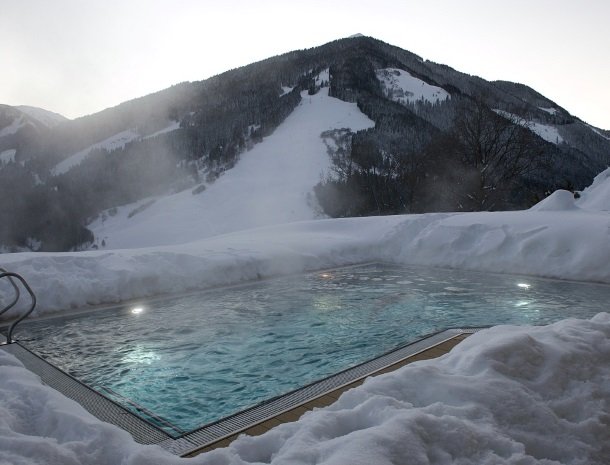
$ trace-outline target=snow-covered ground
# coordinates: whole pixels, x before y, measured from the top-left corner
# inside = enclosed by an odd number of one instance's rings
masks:
[[[606,169],[605,171],[596,176],[592,184],[581,192],[577,205],[581,208],[593,211],[601,211],[610,212],[610,169]]]
[[[0,464],[22,465],[29,464],[231,464],[267,463],[286,464],[454,463],[471,464],[576,464],[601,465],[609,463],[610,408],[610,313],[601,313],[589,321],[567,320],[545,327],[497,327],[477,333],[441,359],[412,364],[393,373],[369,379],[363,386],[347,392],[333,406],[305,414],[298,422],[282,425],[259,437],[240,436],[230,447],[189,459],[177,459],[156,446],[138,446],[126,432],[97,420],[77,405],[43,384],[0,348]],[[487,213],[437,214],[308,221],[232,233],[181,245],[125,250],[46,254],[3,254],[4,265],[25,275],[39,294],[42,313],[63,308],[228,283],[265,276],[372,260],[383,260],[610,282],[610,213],[597,207],[609,205],[610,169],[600,174],[575,205],[571,194],[560,190],[529,211]]]
[[[610,169],[599,175],[577,202],[568,191],[558,191],[530,210],[510,212],[440,213],[433,214],[314,220],[270,226],[224,234],[182,244],[143,248],[64,253],[20,253],[2,255],[3,266],[24,275],[38,295],[37,315],[64,310],[228,284],[286,273],[294,273],[370,261],[379,261],[533,275],[556,278],[610,283]],[[10,292],[5,282],[3,291]]]
[[[171,132],[180,128],[180,122],[178,121],[172,121],[169,125],[164,128],[157,131],[148,135],[142,137],[143,140],[149,139],[166,133]]]
[[[530,130],[548,142],[558,145],[564,142],[564,140],[559,133],[557,127],[539,122],[527,120],[509,112],[497,109],[493,109],[496,113],[517,123]]]
[[[551,107],[547,108],[541,107],[537,107],[541,110],[549,114],[554,116],[555,115],[560,111],[556,108]]]
[[[14,358],[0,349],[0,465],[48,464],[53,465],[166,465],[186,463],[216,465],[273,464],[434,464],[607,465],[610,461],[610,313],[601,313],[590,320],[566,320],[544,327],[498,326],[473,335],[440,359],[416,362],[391,373],[368,379],[362,386],[346,391],[334,405],[306,413],[299,421],[281,425],[258,437],[241,436],[228,447],[189,459],[180,459],[155,446],[137,445],[125,431],[95,419],[79,405],[46,386]]]
[[[436,103],[450,98],[450,94],[443,89],[439,87],[431,85],[413,76],[405,70],[392,68],[376,70],[376,75],[382,86],[386,95],[391,99],[400,103],[412,103],[418,101],[426,101],[432,103]]]
[[[323,90],[301,104],[284,124],[300,124],[312,139],[295,140],[282,132],[283,125],[259,146],[267,145],[264,153],[253,150],[205,192],[207,209],[196,210],[191,192],[159,201],[131,218],[152,219],[138,230],[113,229],[135,245],[149,235],[165,245],[68,253],[22,253],[2,255],[2,266],[25,276],[39,297],[38,315],[70,309],[244,281],[256,278],[377,260],[610,283],[610,167],[575,202],[570,192],[558,191],[530,210],[513,212],[452,213],[316,220],[289,215],[313,213],[305,198],[303,179],[313,180],[309,165],[328,163],[319,133],[328,128],[372,124],[344,102],[333,102]],[[442,359],[413,364],[393,373],[368,380],[362,387],[347,392],[333,406],[306,414],[299,422],[283,425],[258,438],[241,437],[228,448],[189,460],[201,464],[285,463],[368,464],[403,463],[534,464],[610,464],[610,407],[610,314],[603,313],[588,321],[568,320],[546,327],[498,327],[475,334]],[[0,348],[0,464],[168,464],[185,462],[156,447],[135,445],[127,433],[96,420],[77,405],[47,387]],[[181,221],[180,228],[189,228],[188,220],[170,216],[172,205],[193,206],[190,216],[206,215],[191,225],[197,229],[176,237],[164,229],[164,222]],[[314,143],[319,144],[299,177],[283,161],[286,144],[306,157],[310,152],[301,146]],[[281,166],[273,173],[282,187],[257,185],[253,178],[265,175],[255,170],[268,157]],[[323,126],[308,127],[307,106],[326,105],[328,115]],[[221,194],[231,195],[229,187],[222,188],[222,179],[239,181],[241,194],[225,205]],[[271,202],[270,210],[284,209],[285,218],[264,211],[265,202]],[[5,281],[0,286],[1,301],[11,293]],[[230,223],[225,230],[204,223],[213,221]],[[170,208],[156,211],[166,200]],[[265,186],[275,194],[265,198]],[[306,219],[284,224],[273,224],[294,219]],[[258,157],[252,165],[247,164],[250,156]],[[249,196],[263,202],[250,204]]]
[[[128,143],[140,137],[140,134],[135,131],[135,130],[129,130],[123,131],[76,153],[63,160],[52,169],[52,174],[56,176],[66,173],[75,166],[81,163],[93,150],[97,149],[112,150],[124,147]]]
[[[0,152],[0,165],[8,163],[14,162],[15,160],[16,149],[9,149],[4,151]]]
[[[2,137],[13,134],[19,131],[25,124],[23,116],[19,116],[13,120],[10,124],[0,129],[0,137]]]
[[[119,208],[116,215],[98,219],[88,226],[99,240],[104,240],[107,248],[133,248],[184,243],[229,232],[269,225],[312,219],[317,217],[313,193],[313,188],[330,168],[330,160],[320,134],[326,130],[348,128],[355,131],[371,127],[375,124],[359,111],[355,103],[347,103],[328,95],[328,88],[324,88],[312,97],[303,92],[301,103],[271,135],[242,155],[238,164],[220,177],[203,192],[195,195],[189,190],[157,199],[155,203],[135,215],[129,216],[144,201]]]

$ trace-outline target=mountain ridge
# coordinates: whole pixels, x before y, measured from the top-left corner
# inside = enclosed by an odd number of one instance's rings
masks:
[[[26,218],[13,227],[0,230],[0,243],[9,248],[27,247],[28,241],[41,244],[41,250],[63,250],[95,242],[94,236],[84,227],[105,211],[147,198],[190,189],[204,189],[239,162],[240,157],[273,133],[307,96],[327,87],[329,97],[355,104],[376,126],[353,132],[336,129],[325,139],[334,141],[327,149],[333,166],[314,192],[326,214],[340,216],[388,213],[529,207],[554,188],[580,189],[610,163],[610,143],[604,131],[591,127],[543,95],[523,84],[500,81],[489,82],[369,37],[353,37],[279,55],[199,81],[181,83],[98,112],[61,123],[54,127],[0,137],[0,152],[8,162],[0,167],[0,178],[7,193],[10,187],[22,194],[14,207],[0,209],[0,220],[22,214]],[[501,138],[513,137],[515,144],[530,144],[528,153],[545,160],[546,166],[519,167],[520,172],[507,180],[508,165],[497,167],[492,186],[481,185],[476,195],[471,191],[482,171],[476,167],[455,122],[478,111]],[[408,86],[417,84],[448,96],[442,101],[431,101]],[[448,187],[441,193],[435,186],[440,184]],[[0,120],[0,132],[9,127]],[[355,170],[347,174],[345,162]]]

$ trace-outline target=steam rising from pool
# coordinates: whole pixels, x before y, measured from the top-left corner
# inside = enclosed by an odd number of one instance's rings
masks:
[[[423,268],[409,268],[381,265],[366,265],[303,275],[289,276],[160,301],[123,307],[82,316],[23,324],[23,342],[71,374],[104,393],[112,392],[129,409],[136,403],[183,430],[190,430],[372,358],[395,347],[441,329],[509,323],[543,324],[573,316],[587,318],[605,309],[610,298],[610,286],[555,281],[530,278],[525,283],[514,276]]]

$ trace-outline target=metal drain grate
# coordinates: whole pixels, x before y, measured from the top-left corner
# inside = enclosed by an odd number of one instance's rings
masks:
[[[10,353],[20,360],[26,368],[38,375],[44,383],[60,392],[67,397],[76,401],[92,414],[101,420],[118,426],[130,433],[136,441],[142,444],[157,444],[169,438],[168,434],[130,412],[121,406],[82,383],[28,350],[17,342],[9,345],[5,345],[1,348]]]
[[[376,372],[451,339],[461,334],[471,334],[483,328],[456,329],[442,331],[420,340],[400,347],[368,361],[288,393],[269,400],[255,406],[182,435],[173,437],[151,423],[127,410],[117,403],[92,389],[17,343],[2,346],[2,349],[14,355],[31,371],[39,375],[44,383],[79,403],[92,414],[101,420],[115,425],[129,432],[136,442],[143,444],[157,444],[175,455],[183,455],[243,431],[264,421],[300,406],[316,398],[366,377]]]
[[[198,449],[245,430],[266,420],[293,409],[327,393],[338,389],[354,382],[416,354],[426,350],[462,334],[471,334],[479,329],[449,329],[391,351],[376,358],[311,384],[215,422],[186,434],[181,438],[188,441],[178,453],[184,455],[195,448],[185,449],[190,444],[196,444]]]

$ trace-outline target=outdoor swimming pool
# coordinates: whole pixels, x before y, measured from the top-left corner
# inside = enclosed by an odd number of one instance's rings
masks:
[[[295,276],[288,276],[202,292],[196,294],[67,317],[22,323],[16,335],[21,343],[75,377],[138,414],[145,416],[172,435],[191,430],[374,357],[395,347],[441,329],[501,324],[543,324],[569,317],[589,317],[608,308],[610,286],[495,274],[379,264],[370,264]]]

